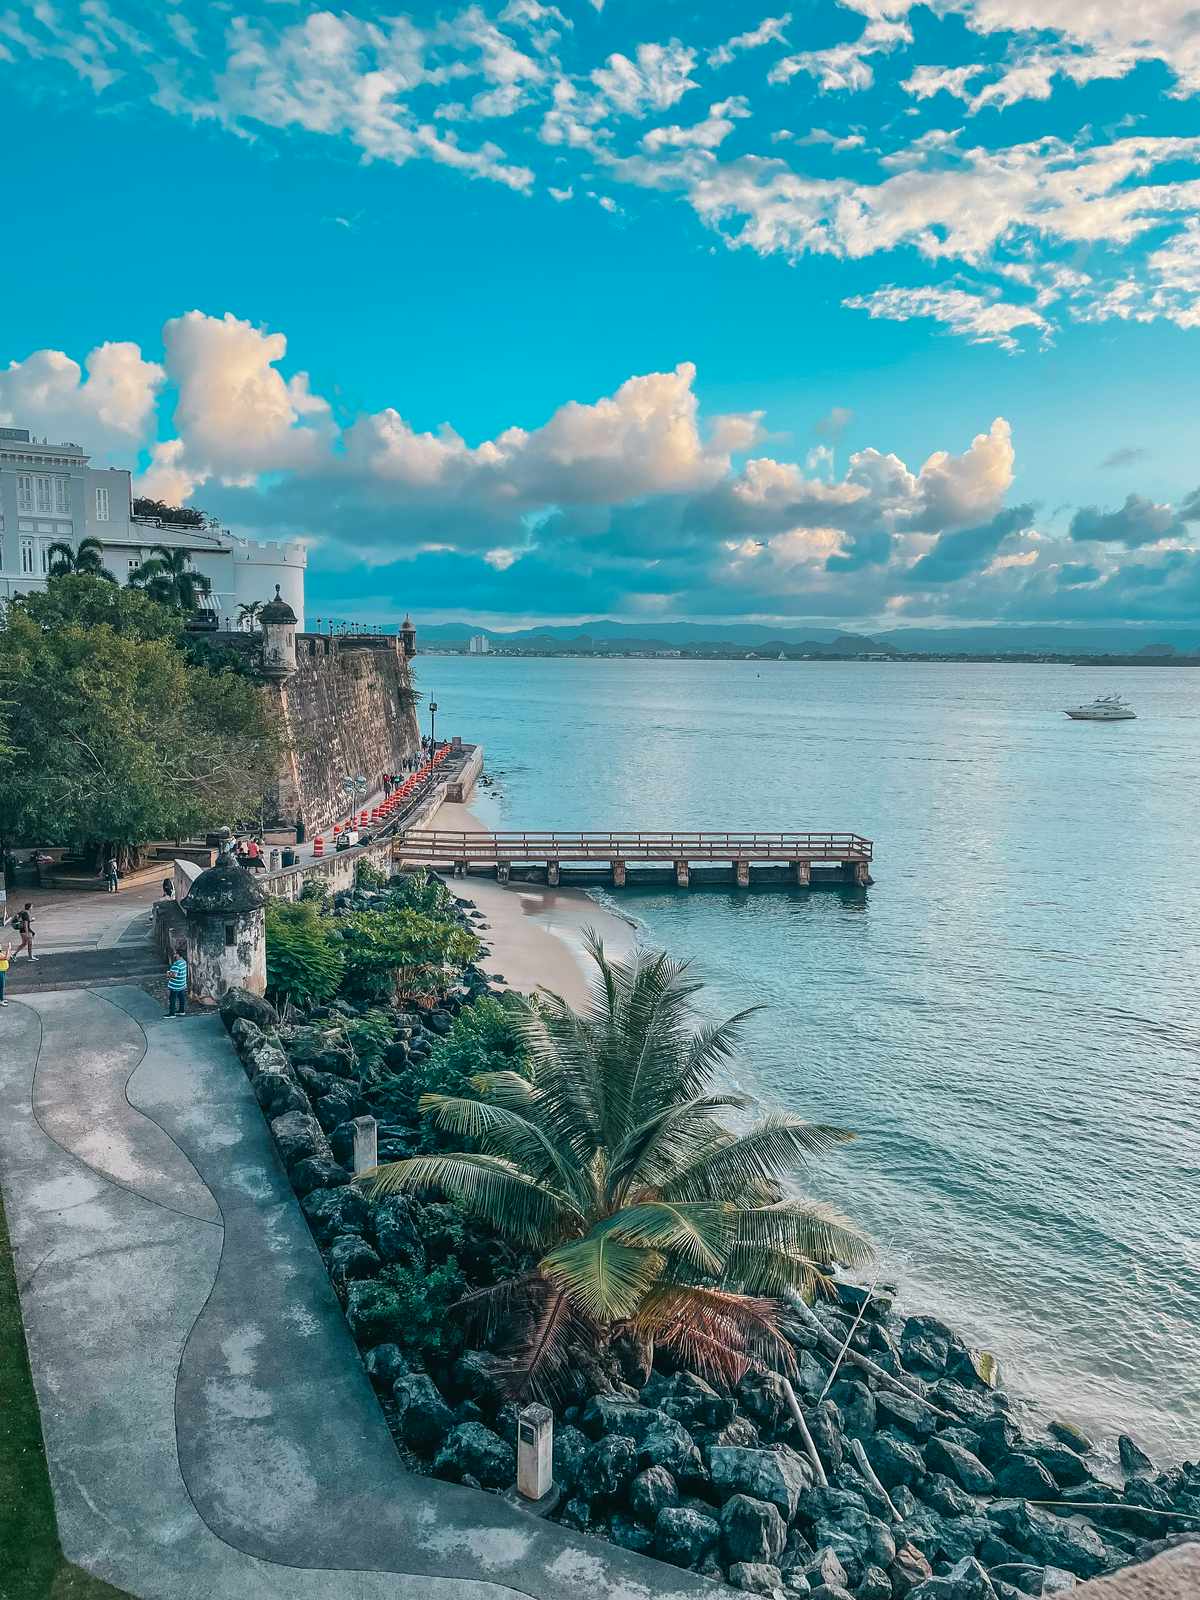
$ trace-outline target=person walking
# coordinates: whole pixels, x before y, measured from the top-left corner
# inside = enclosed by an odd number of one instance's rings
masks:
[[[168,1015],[173,1017],[177,1015],[182,1016],[186,1014],[187,1001],[188,969],[185,946],[176,946],[175,958],[168,969],[167,981],[168,1001]]]
[[[0,1006],[8,1006],[8,1001],[5,994],[6,982],[10,963],[12,946],[10,942],[6,942],[0,948]]]
[[[108,893],[118,893],[119,872],[116,858],[114,854],[110,852],[104,861],[102,872],[106,883]]]
[[[14,954],[13,959],[20,955],[22,951],[27,951],[29,960],[35,962],[41,959],[34,954],[33,943],[36,935],[34,926],[32,902],[26,902],[23,908],[13,918],[13,931],[20,935],[20,940]]]

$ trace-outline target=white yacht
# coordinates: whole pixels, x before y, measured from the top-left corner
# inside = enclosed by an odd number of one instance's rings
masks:
[[[1110,721],[1136,719],[1136,714],[1126,701],[1118,694],[1097,697],[1092,703],[1065,709],[1065,715],[1074,720]]]

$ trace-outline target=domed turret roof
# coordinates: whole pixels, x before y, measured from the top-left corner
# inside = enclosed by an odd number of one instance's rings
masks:
[[[223,855],[216,865],[204,871],[195,879],[189,892],[181,904],[186,914],[234,914],[252,911],[265,906],[268,897],[259,883],[231,857]]]
[[[293,609],[281,596],[280,585],[276,584],[274,598],[263,606],[258,613],[258,622],[269,624],[296,624],[298,620]]]

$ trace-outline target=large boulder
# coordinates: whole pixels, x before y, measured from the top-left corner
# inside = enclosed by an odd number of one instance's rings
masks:
[[[940,1473],[932,1473],[920,1484],[920,1493],[923,1500],[943,1517],[956,1517],[972,1515],[978,1510],[976,1500],[948,1477]]]
[[[761,1426],[773,1429],[777,1427],[782,1418],[790,1415],[782,1377],[774,1372],[764,1369],[757,1371],[751,1370],[745,1374],[737,1388],[737,1400],[743,1410]]]
[[[929,1407],[906,1395],[881,1387],[874,1397],[879,1428],[888,1428],[918,1442],[923,1442],[936,1432],[937,1422],[936,1415]]]
[[[941,1437],[933,1437],[924,1446],[924,1461],[930,1471],[943,1474],[970,1494],[988,1494],[995,1490],[995,1480],[992,1474],[972,1452]]]
[[[631,1481],[637,1469],[637,1448],[634,1440],[624,1435],[617,1434],[608,1436],[595,1443],[588,1451],[581,1466],[577,1488],[579,1493],[590,1502],[608,1502],[617,1498]]]
[[[836,1473],[842,1464],[844,1455],[844,1442],[842,1434],[841,1419],[836,1403],[826,1400],[813,1410],[807,1419],[809,1428],[815,1447],[828,1474]]]
[[[608,1520],[608,1536],[613,1544],[643,1554],[651,1553],[654,1543],[654,1532],[652,1528],[620,1511],[615,1511]]]
[[[1121,1468],[1124,1476],[1131,1477],[1153,1471],[1153,1461],[1127,1434],[1120,1434],[1118,1440],[1118,1449]]]
[[[452,1428],[445,1438],[434,1460],[434,1472],[436,1476],[458,1482],[469,1475],[485,1488],[498,1489],[507,1487],[514,1482],[516,1473],[516,1458],[514,1448],[481,1423],[467,1422]]]
[[[935,1381],[945,1376],[952,1349],[957,1350],[961,1343],[953,1331],[943,1322],[933,1316],[911,1316],[905,1322],[901,1335],[901,1353],[906,1371],[928,1380]]]
[[[376,1253],[361,1236],[347,1234],[336,1239],[329,1250],[327,1264],[330,1278],[336,1291],[343,1297],[350,1281],[371,1278],[378,1274],[381,1264]]]
[[[900,1485],[911,1486],[925,1476],[926,1466],[920,1452],[913,1442],[889,1431],[884,1431],[873,1436],[865,1442],[865,1450],[872,1467],[885,1488],[889,1490]]]
[[[666,1468],[654,1465],[638,1473],[630,1482],[628,1494],[629,1502],[634,1515],[652,1528],[656,1523],[659,1513],[664,1509],[679,1504],[679,1494],[676,1480]]]
[[[426,1252],[417,1224],[419,1213],[416,1203],[406,1195],[393,1195],[371,1207],[370,1225],[376,1249],[383,1261],[418,1270],[424,1270],[426,1263]]]
[[[325,1132],[330,1135],[339,1125],[365,1113],[367,1109],[366,1102],[348,1083],[339,1083],[332,1092],[313,1101],[313,1111]]]
[[[875,1432],[877,1425],[877,1397],[864,1383],[854,1379],[841,1379],[831,1388],[830,1397],[838,1407],[847,1436],[865,1441]]]
[[[1033,1457],[1015,1452],[1004,1458],[995,1469],[996,1492],[1006,1497],[1040,1500],[1051,1500],[1057,1497],[1058,1491],[1056,1483],[1044,1466]]]
[[[282,1161],[289,1170],[300,1161],[311,1158],[331,1159],[331,1151],[324,1132],[314,1116],[294,1110],[274,1118],[270,1125]]]
[[[251,1081],[251,1087],[257,1101],[269,1121],[292,1112],[309,1113],[310,1103],[308,1097],[281,1056],[278,1067],[257,1071]]]
[[[662,1418],[658,1412],[612,1394],[599,1393],[591,1396],[584,1407],[579,1419],[579,1427],[592,1438],[597,1440],[609,1434],[621,1434],[639,1443],[647,1431]]]
[[[366,1351],[363,1356],[364,1367],[374,1387],[384,1394],[390,1393],[397,1379],[409,1370],[407,1361],[397,1344],[385,1343]]]
[[[977,1453],[980,1459],[995,1472],[999,1463],[1012,1454],[1024,1451],[1021,1432],[1010,1419],[997,1412],[978,1428],[979,1443]]]
[[[554,1482],[565,1495],[572,1495],[578,1484],[583,1462],[590,1447],[589,1439],[577,1428],[569,1424],[554,1429],[552,1464]]]
[[[994,1502],[989,1511],[989,1522],[1001,1531],[1003,1538],[1039,1564],[1059,1566],[1082,1578],[1097,1576],[1108,1564],[1108,1556],[1103,1542],[1093,1526],[1081,1519],[1060,1517],[1022,1501]]]
[[[682,1568],[695,1567],[716,1544],[720,1535],[720,1527],[715,1519],[690,1508],[680,1506],[666,1508],[660,1512],[655,1528],[654,1552],[660,1559]]]
[[[236,987],[230,989],[221,997],[218,1008],[222,1021],[230,1032],[236,1019],[245,1018],[264,1030],[275,1027],[278,1023],[278,1015],[275,1009],[268,1001],[244,988]]]
[[[1047,1441],[1028,1441],[1023,1445],[1022,1452],[1041,1463],[1062,1488],[1074,1487],[1090,1481],[1092,1474],[1076,1452],[1061,1444]]]
[[[508,1399],[507,1374],[510,1366],[503,1359],[486,1351],[468,1350],[456,1361],[452,1374],[453,1392],[476,1403],[485,1415],[494,1416]]]
[[[700,1453],[690,1433],[676,1420],[660,1414],[642,1434],[638,1450],[638,1462],[641,1467],[662,1466],[677,1477],[691,1478],[703,1470]]]
[[[739,1562],[776,1563],[783,1552],[787,1536],[787,1527],[775,1504],[737,1493],[729,1499],[721,1509],[722,1550],[727,1564]]]
[[[333,1188],[350,1184],[350,1173],[331,1158],[311,1157],[297,1162],[290,1170],[289,1176],[296,1194],[302,1197],[319,1188]]]
[[[768,1596],[783,1596],[783,1578],[778,1568],[768,1563],[736,1562],[729,1567],[729,1582],[736,1588],[745,1592]]]
[[[718,1446],[709,1451],[709,1470],[714,1491],[722,1501],[738,1493],[773,1504],[788,1523],[793,1519],[800,1496],[811,1482],[811,1470],[807,1463],[792,1450],[782,1445],[764,1449]]]
[[[328,1189],[317,1189],[304,1196],[301,1204],[319,1246],[325,1247],[331,1244],[336,1237],[347,1234],[363,1235],[367,1228],[369,1209],[361,1190],[352,1184]]]
[[[400,1422],[401,1433],[405,1443],[417,1451],[432,1452],[455,1425],[454,1415],[429,1377],[422,1373],[408,1373],[398,1378],[393,1387],[393,1396]]]

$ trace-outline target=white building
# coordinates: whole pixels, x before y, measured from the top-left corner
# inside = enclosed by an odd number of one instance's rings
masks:
[[[468,653],[473,655],[490,653],[490,641],[484,633],[469,637]]]
[[[123,585],[149,556],[154,546],[186,550],[192,567],[212,582],[211,605],[223,626],[235,626],[239,604],[270,600],[277,584],[303,626],[306,549],[298,543],[261,543],[239,539],[225,529],[183,527],[133,515],[131,472],[120,468],[92,468],[89,455],[76,444],[51,444],[32,439],[27,429],[0,427],[0,598],[44,587],[48,575],[50,546],[59,541],[76,547],[82,538],[96,538],[103,544],[105,565]]]

